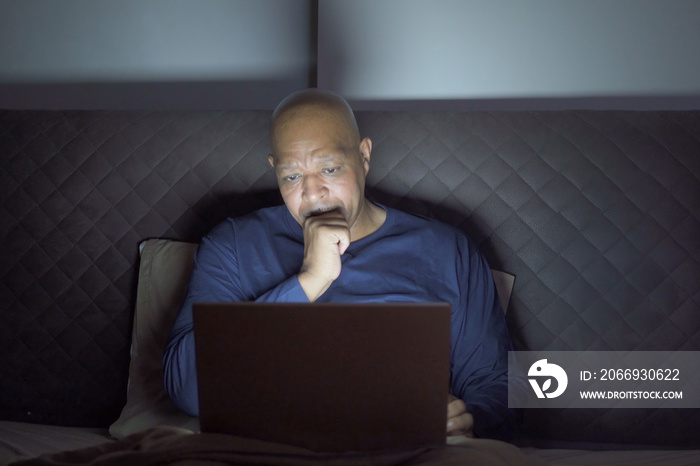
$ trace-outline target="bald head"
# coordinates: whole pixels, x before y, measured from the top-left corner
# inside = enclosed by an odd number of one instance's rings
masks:
[[[268,161],[275,171],[280,192],[287,208],[296,221],[303,227],[309,218],[330,212],[339,213],[349,228],[352,241],[361,238],[374,231],[383,223],[385,216],[384,210],[365,199],[365,178],[369,170],[372,145],[370,138],[360,138],[353,112],[345,100],[333,92],[313,89],[296,92],[284,99],[273,112],[271,123],[271,153],[268,157]]]
[[[274,155],[276,151],[277,139],[277,134],[280,129],[300,120],[328,119],[333,120],[339,132],[343,133],[354,142],[359,143],[360,137],[358,127],[352,109],[343,97],[331,91],[313,88],[294,92],[281,101],[272,114],[270,130],[270,143]]]

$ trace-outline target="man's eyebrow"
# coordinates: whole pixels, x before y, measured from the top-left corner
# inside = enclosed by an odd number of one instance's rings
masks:
[[[336,154],[328,153],[327,154],[316,156],[312,156],[313,162],[316,163],[332,162],[341,161],[343,158]],[[275,166],[277,170],[282,171],[295,170],[300,164],[297,162],[291,162]]]
[[[337,154],[331,153],[327,153],[329,154],[322,155],[318,157],[317,157],[315,161],[320,162],[326,162],[330,161],[332,162],[340,160],[343,158]]]
[[[275,166],[276,170],[281,171],[287,171],[293,169],[295,164],[285,164],[281,165],[277,165]]]

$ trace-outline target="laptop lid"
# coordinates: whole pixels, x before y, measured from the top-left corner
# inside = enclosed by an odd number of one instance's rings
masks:
[[[450,305],[445,303],[387,303],[379,304],[200,303],[193,305],[201,432],[217,432],[299,446],[318,451],[365,451],[445,443],[447,394],[449,389]]]

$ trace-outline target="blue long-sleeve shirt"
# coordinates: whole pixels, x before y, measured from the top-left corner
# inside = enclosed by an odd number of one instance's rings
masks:
[[[449,225],[382,206],[387,212],[386,221],[375,233],[351,243],[341,258],[342,268],[340,275],[317,301],[350,302],[448,302],[452,305],[451,328],[451,392],[464,401],[474,418],[474,431],[479,437],[509,438],[515,422],[513,412],[507,408],[507,356],[511,343],[488,264],[476,247],[463,232]],[[302,229],[284,205],[264,209],[236,219],[227,219],[204,237],[197,251],[187,296],[173,327],[164,357],[165,385],[174,403],[189,415],[198,416],[198,398],[194,347],[192,305],[196,302],[263,301],[273,302],[309,302],[296,277],[303,260],[304,243]]]

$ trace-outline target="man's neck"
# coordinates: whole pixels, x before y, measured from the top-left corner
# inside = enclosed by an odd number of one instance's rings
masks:
[[[386,211],[380,207],[366,199],[364,199],[364,203],[359,217],[354,227],[351,232],[351,241],[356,241],[370,235],[378,230],[384,223],[386,219]]]

